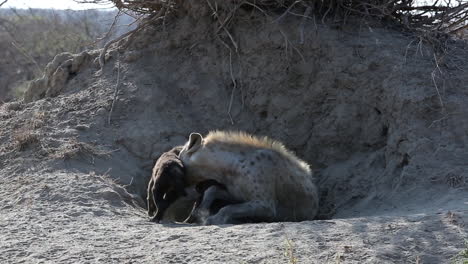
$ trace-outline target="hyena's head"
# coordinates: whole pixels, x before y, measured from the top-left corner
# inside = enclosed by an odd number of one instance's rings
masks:
[[[156,211],[155,218],[158,222],[162,219],[165,212],[168,207],[180,197],[186,196],[185,187],[185,173],[183,167],[177,166],[174,164],[170,164],[170,166],[162,168],[161,169],[159,176],[155,182],[153,189],[154,196],[154,200],[156,207]]]
[[[203,142],[204,140],[202,135],[198,133],[191,133],[188,140],[180,152],[179,155],[180,160],[184,163],[185,166],[189,166],[193,163],[199,161],[200,157],[200,150],[203,149]]]

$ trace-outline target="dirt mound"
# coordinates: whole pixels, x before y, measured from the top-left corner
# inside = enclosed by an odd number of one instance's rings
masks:
[[[87,175],[91,172],[108,175],[137,196],[119,195],[140,205],[154,159],[172,146],[183,143],[190,132],[204,133],[214,129],[242,130],[280,140],[313,166],[321,193],[321,219],[354,218],[331,223],[337,228],[331,234],[316,225],[327,225],[327,221],[299,224],[248,225],[226,229],[209,227],[182,232],[200,232],[195,240],[203,243],[224,237],[227,244],[232,245],[227,234],[243,238],[243,230],[262,233],[262,239],[278,242],[285,235],[294,234],[293,238],[316,246],[313,250],[299,244],[304,263],[318,255],[317,263],[352,255],[350,262],[408,262],[420,257],[429,263],[444,262],[463,247],[462,239],[466,232],[462,223],[466,213],[468,168],[467,164],[468,96],[464,85],[468,84],[466,46],[450,42],[444,56],[439,55],[428,45],[393,29],[358,21],[342,24],[324,25],[308,20],[287,16],[274,23],[261,16],[255,16],[256,23],[249,23],[252,10],[242,10],[231,31],[234,40],[216,34],[210,17],[194,18],[188,15],[156,28],[148,28],[137,35],[124,51],[110,49],[102,72],[97,68],[97,53],[86,54],[87,67],[73,72],[73,57],[57,64],[51,76],[61,67],[68,76],[60,79],[61,88],[49,93],[31,88],[28,98],[39,100],[28,103],[14,102],[2,106],[0,135],[2,168],[1,173],[5,181],[22,177],[44,178],[48,175]],[[457,220],[436,232],[446,238],[443,252],[435,253],[421,247],[402,252],[397,246],[406,234],[425,237],[436,248],[441,239],[422,235],[424,228],[434,229],[443,217]],[[138,216],[121,216],[140,231],[146,218],[142,208],[124,206],[125,210],[112,211],[113,217],[132,212]],[[14,201],[32,190],[11,194],[7,188],[1,195],[11,199],[8,220],[23,204]],[[226,261],[223,257],[204,258],[192,250],[176,262]],[[266,263],[269,259],[280,260],[265,250],[266,256],[253,257],[252,253],[234,259]],[[256,247],[256,242],[250,240],[242,250],[260,252],[266,244]],[[331,241],[337,229],[349,235],[336,236],[339,241],[351,238],[353,245]],[[194,238],[169,235],[157,241],[186,241]],[[69,184],[80,186],[86,183],[58,181],[54,188],[62,189]],[[387,247],[383,232],[398,232]],[[172,231],[146,224],[144,228],[166,234]],[[304,234],[318,234],[316,239],[306,238]],[[409,248],[419,244],[418,240],[406,244]],[[261,228],[279,229],[269,233]],[[94,199],[87,190],[87,201]],[[427,215],[414,220],[415,214]],[[447,216],[449,209],[455,216]],[[161,244],[160,249],[171,250]]]

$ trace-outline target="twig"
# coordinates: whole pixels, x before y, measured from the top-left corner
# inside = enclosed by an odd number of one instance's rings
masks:
[[[261,8],[254,3],[253,3],[246,1],[245,0],[244,4],[249,5],[255,8],[261,12],[265,15],[267,15],[266,11]]]
[[[119,53],[117,61],[117,81],[115,87],[113,98],[110,111],[109,110],[108,121],[108,125],[112,124],[111,123],[111,118],[116,100],[118,94],[120,83],[121,83],[120,78],[120,53]]]
[[[301,45],[304,44],[304,29],[306,21],[306,20],[309,16],[312,10],[313,9],[309,6],[308,6],[305,11],[300,26],[300,43]]]
[[[0,2],[0,7],[5,4],[8,0],[4,0],[1,4]]]
[[[419,37],[419,41],[416,47],[415,57],[417,55],[418,51],[419,51],[422,57],[424,56],[423,52],[422,48],[423,50],[423,38],[421,37]]]
[[[231,92],[230,100],[228,110],[228,114],[230,118],[232,126],[233,124],[234,126],[234,121],[231,114],[232,107],[234,95],[235,91],[237,87],[237,83],[234,77],[232,67],[232,52],[233,51],[229,50],[229,56],[230,70],[230,74],[233,85]]]
[[[435,77],[436,72],[434,71],[437,69],[441,75],[442,73],[442,72],[439,66],[436,56],[434,52],[434,60],[436,65],[436,69],[431,73],[432,79],[435,86],[435,88],[437,92],[439,99],[442,110],[445,111],[444,105],[436,82]]]
[[[445,109],[444,104],[442,100],[442,98],[437,85],[435,78],[436,73],[435,70],[431,73],[432,80],[434,84],[436,92],[437,92],[438,98],[443,112],[445,112]]]
[[[239,4],[227,17],[223,22],[221,20],[217,12],[217,9],[213,7],[209,0],[206,0],[207,3],[217,20],[220,25],[219,26],[215,33],[218,39],[229,51],[229,61],[230,75],[233,86],[231,92],[230,99],[228,107],[228,115],[233,126],[235,123],[231,113],[234,97],[235,92],[237,88],[237,83],[233,72],[232,61],[232,50],[230,46],[220,39],[218,34],[219,30],[223,29],[228,36],[231,42],[235,49],[236,54],[238,54],[238,46],[232,35],[230,34],[229,30],[225,27],[228,22],[232,17],[235,12],[240,6]]]
[[[283,31],[281,30],[279,30],[282,35],[284,39],[285,45],[284,43],[285,47],[285,51],[287,57],[288,54],[288,47],[289,41],[287,37]]]
[[[288,38],[285,33],[281,30],[279,30],[281,34],[282,34],[284,38],[286,43],[289,44],[292,48],[293,49],[298,53],[304,63],[306,62],[304,57],[298,48],[295,47]],[[286,45],[286,50],[288,46],[289,45]]]
[[[234,95],[234,93],[237,87],[237,83],[233,73],[232,60],[232,51],[231,47],[223,41],[218,37],[218,39],[229,51],[229,61],[230,75],[233,86],[232,90],[231,91],[230,101],[228,107],[228,115],[230,119],[232,125],[234,125],[234,121],[231,114],[232,107]]]
[[[443,74],[442,73],[442,72],[439,66],[437,58],[435,53],[432,55],[434,56],[434,60],[436,65],[437,70],[438,68],[439,73]]]
[[[430,125],[427,127],[430,128],[435,125],[435,124],[443,121],[449,118],[450,116],[451,115],[447,114],[446,115],[439,119],[432,121]]]
[[[239,80],[238,86],[240,91],[241,101],[241,109],[243,109],[245,104],[244,92],[243,87],[243,83],[240,81]],[[239,79],[242,79],[243,73],[243,69],[240,56],[238,52],[235,54],[237,55],[238,67],[239,67],[238,72]]]
[[[325,19],[327,15],[331,10],[332,6],[332,4],[330,4],[329,7],[324,14],[322,18],[322,24],[325,24]]]
[[[408,51],[410,49],[411,45],[415,40],[412,40],[407,46],[405,52],[404,57],[404,61],[406,64]]]
[[[226,28],[223,28],[226,33],[231,41],[235,49],[236,53],[238,52],[238,46],[232,35],[230,33]]]
[[[216,31],[215,34],[217,34],[230,20],[234,15],[237,10],[240,6],[241,5],[237,5],[236,8],[235,8],[230,12],[222,23],[220,23],[220,25]],[[219,19],[218,15],[216,13],[216,15],[218,18]]]
[[[218,22],[220,25],[216,31],[215,35],[216,34],[218,33],[220,29],[223,29],[228,36],[232,43],[237,53],[238,49],[238,46],[236,42],[230,32],[226,28],[225,26],[227,22],[230,19],[227,19],[223,22],[222,22],[220,17],[218,14],[217,10],[214,8],[209,0],[205,0],[212,11],[214,16],[215,16],[218,21]],[[229,15],[228,18],[231,18]],[[234,10],[237,10],[238,6],[237,8]]]

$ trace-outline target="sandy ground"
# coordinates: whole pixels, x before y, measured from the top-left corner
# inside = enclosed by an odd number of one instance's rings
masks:
[[[148,221],[145,210],[125,203],[111,181],[104,176],[65,172],[41,172],[12,177],[3,177],[0,186],[1,211],[0,222],[0,259],[1,263],[451,263],[457,263],[455,257],[463,250],[466,233],[467,211],[442,211],[430,214],[418,214],[401,216],[371,217],[311,221],[299,223],[252,224],[217,226],[192,226],[181,224],[155,224]]]

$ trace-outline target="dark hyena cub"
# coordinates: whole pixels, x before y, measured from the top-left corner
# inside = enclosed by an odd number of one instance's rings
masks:
[[[150,221],[158,222],[162,219],[167,208],[176,200],[180,197],[187,195],[184,189],[186,185],[185,180],[185,168],[178,156],[183,146],[178,146],[161,155],[153,168],[152,176],[147,188],[147,197],[148,215],[153,219]]]

